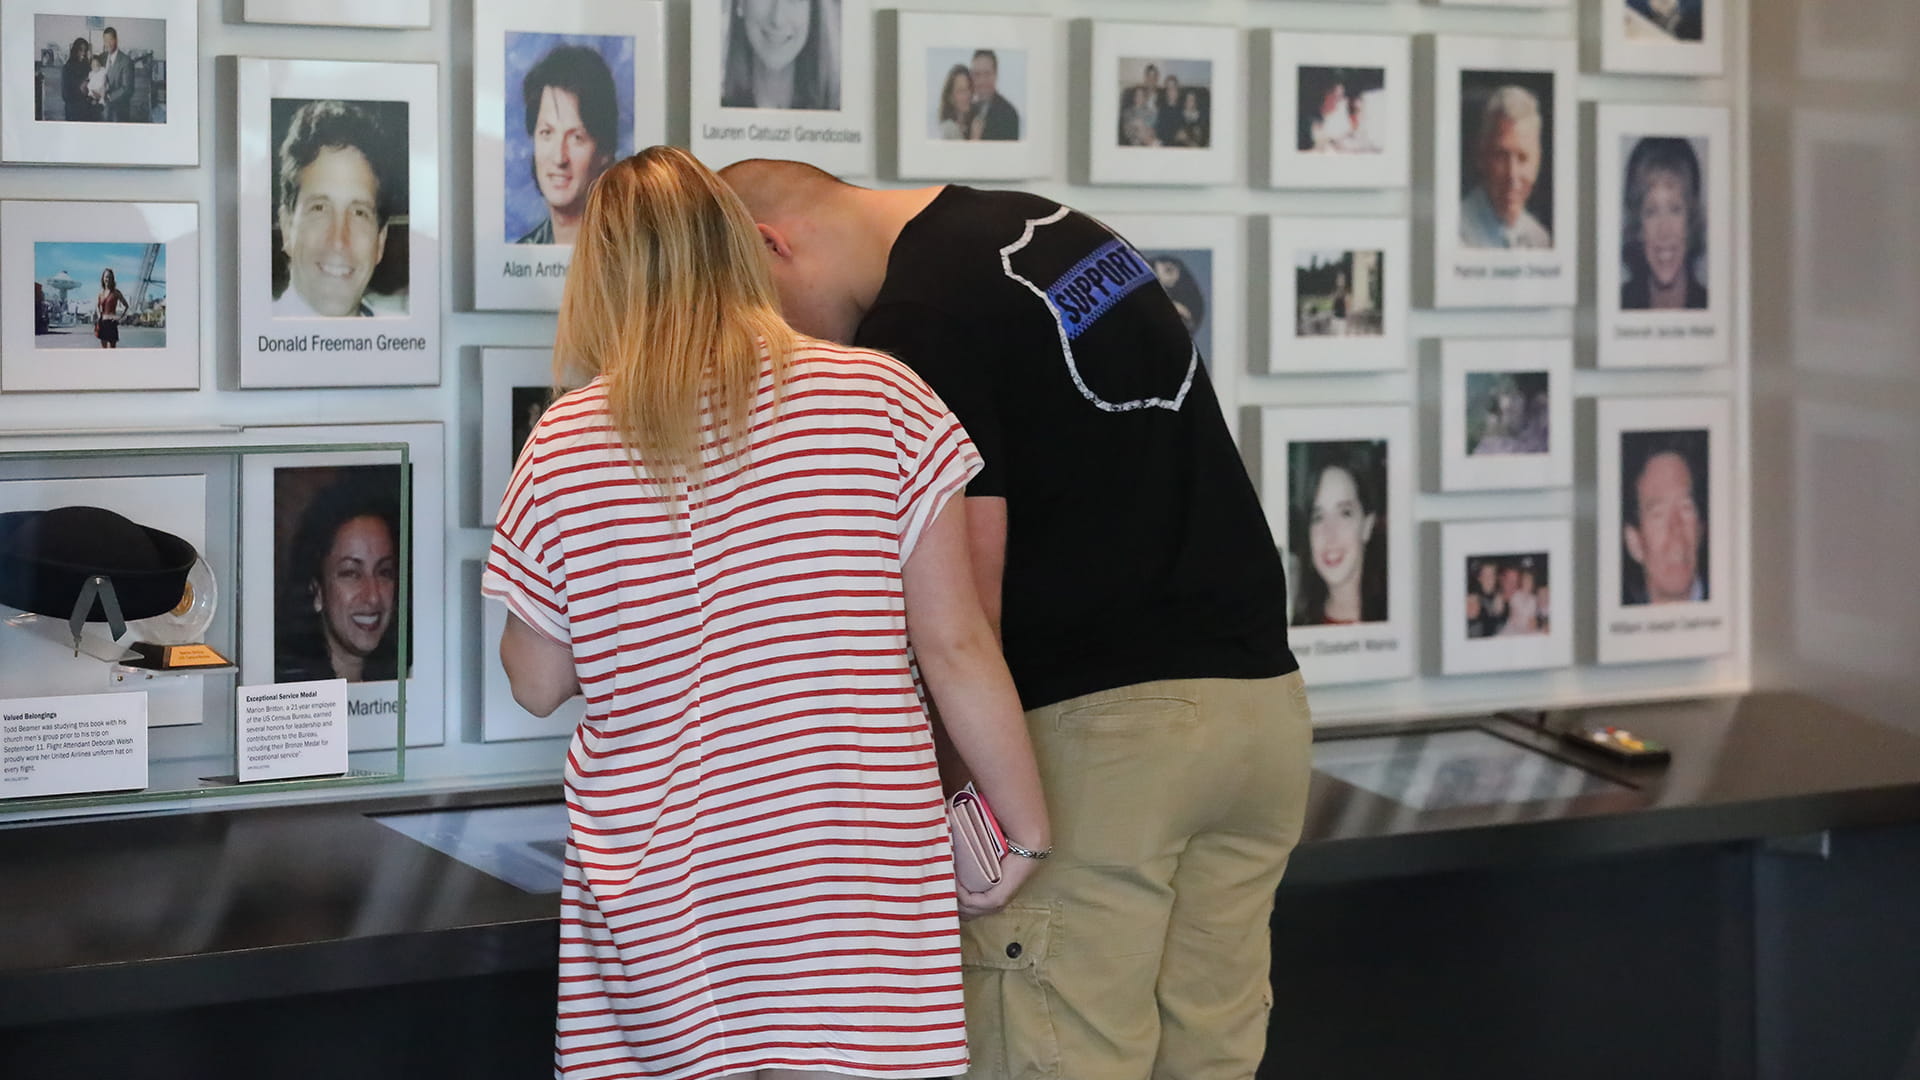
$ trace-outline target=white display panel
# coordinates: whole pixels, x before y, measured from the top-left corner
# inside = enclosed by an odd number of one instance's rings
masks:
[[[11,0],[0,8],[0,161],[17,163],[158,166],[190,166],[199,164],[199,4],[194,0],[122,0],[106,6],[93,0]],[[106,57],[97,77],[91,73],[69,91],[63,72],[83,43],[89,56]],[[114,47],[108,50],[110,29]]]
[[[1265,408],[1261,412],[1262,496],[1271,529],[1288,567],[1289,640],[1309,685],[1379,681],[1411,677],[1416,667],[1415,606],[1421,591],[1414,580],[1412,415],[1406,406],[1336,408]]]
[[[1240,177],[1240,145],[1245,88],[1242,74],[1244,43],[1235,27],[1094,22],[1091,33],[1092,47],[1089,94],[1090,181],[1096,184],[1210,185],[1235,183]]]
[[[948,180],[1044,178],[1051,173],[1063,81],[1057,58],[1058,21],[1045,15],[968,15],[901,12],[898,20],[897,79],[898,173],[904,179]]]
[[[382,28],[425,28],[431,25],[432,0],[327,0],[323,3],[316,0],[243,0],[242,17],[245,22],[299,25]]]
[[[1732,416],[1726,398],[1602,398],[1597,409],[1598,661],[1605,664],[1663,661],[1720,654],[1731,648],[1738,587],[1733,575]]]
[[[1576,107],[1577,47],[1573,40],[1509,38],[1442,38],[1434,39],[1434,125],[1435,169],[1433,301],[1436,307],[1570,307],[1576,302],[1580,204]]]
[[[1733,190],[1730,116],[1726,109],[1602,105],[1596,113],[1596,260],[1597,364],[1604,367],[1706,366],[1726,363],[1732,351]]]
[[[1566,667],[1573,663],[1575,629],[1578,619],[1572,523],[1565,519],[1448,523],[1440,526],[1440,563],[1439,604],[1442,670],[1447,676]]]
[[[1601,66],[1605,71],[1675,75],[1718,75],[1723,71],[1729,0],[1594,0],[1599,6],[1602,45]]]
[[[1401,188],[1410,183],[1413,104],[1412,40],[1408,36],[1307,34],[1272,31],[1270,45],[1271,73],[1269,185],[1275,188]]]
[[[1272,374],[1398,370],[1408,364],[1410,263],[1409,224],[1404,219],[1320,218],[1272,218],[1269,223],[1270,333],[1266,370]]]
[[[1446,340],[1440,344],[1440,396],[1439,455],[1442,491],[1562,488],[1573,484],[1573,345],[1569,339]]]
[[[484,310],[557,310],[571,254],[572,239],[594,181],[611,164],[666,139],[666,56],[664,4],[657,0],[642,0],[610,6],[579,0],[558,0],[533,6],[480,4],[474,14],[473,266],[475,307]]]
[[[241,59],[238,72],[240,385],[251,388],[430,385],[440,378],[438,67],[428,64]],[[299,180],[299,190],[287,191],[281,175]]]
[[[712,169],[751,157],[801,160],[842,177],[867,177],[874,168],[872,28],[870,0],[814,0],[805,7],[804,27],[789,21],[796,4],[743,4],[733,0],[691,0],[691,150]]]

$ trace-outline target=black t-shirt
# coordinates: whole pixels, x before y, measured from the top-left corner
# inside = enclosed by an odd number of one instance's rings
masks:
[[[1095,220],[1037,196],[950,186],[904,228],[891,252],[884,283],[853,344],[892,352],[921,374],[962,420],[985,460],[968,494],[1006,497],[1009,518],[1002,609],[1004,653],[1028,709],[1105,689],[1173,678],[1264,678],[1296,670],[1287,640],[1283,565],[1200,358],[1172,302],[1141,255]]]

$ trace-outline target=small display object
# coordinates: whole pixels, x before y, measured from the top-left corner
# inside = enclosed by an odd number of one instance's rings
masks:
[[[1573,728],[1561,733],[1561,738],[1572,745],[1597,752],[1623,764],[1634,765],[1653,765],[1667,763],[1671,758],[1671,752],[1662,744],[1628,729],[1608,725],[1602,726]]]
[[[139,166],[191,166],[199,164],[198,4],[196,0],[122,0],[107,7],[88,0],[10,0],[0,8],[0,160],[12,163]]]
[[[1449,675],[1531,670],[1572,666],[1574,629],[1579,620],[1573,580],[1573,525],[1566,519],[1444,523],[1440,528],[1440,621],[1442,673]]]
[[[1241,387],[1246,366],[1244,337],[1245,288],[1244,223],[1232,215],[1116,215],[1105,215],[1101,221],[1129,243],[1150,266],[1186,324],[1231,433],[1239,440]]]
[[[1412,130],[1411,39],[1403,36],[1314,34],[1271,32],[1271,154],[1269,185],[1275,188],[1404,188],[1410,183]]]
[[[1235,27],[1094,22],[1091,29],[1090,112],[1090,182],[1098,184],[1220,185],[1236,183],[1242,127],[1243,43]]]
[[[1262,500],[1288,569],[1289,637],[1309,685],[1387,680],[1412,676],[1416,662],[1412,500],[1412,411],[1403,405],[1335,408],[1268,407],[1261,411]]]
[[[392,748],[396,738],[394,722],[403,681],[408,714],[417,720],[406,729],[408,746],[437,745],[443,741],[444,633],[442,434],[438,423],[302,429],[313,444],[374,439],[408,445],[407,463],[397,464],[392,453],[351,449],[265,455],[247,458],[241,478],[241,559],[272,587],[252,587],[242,595],[242,682],[249,687],[340,678],[347,681],[350,750]]]
[[[1408,224],[1405,219],[1332,218],[1272,218],[1269,224],[1271,326],[1267,370],[1271,373],[1374,371],[1404,369],[1408,361],[1408,322],[1410,270]]]
[[[660,0],[642,0],[610,6],[567,0],[537,5],[480,4],[474,12],[474,304],[480,310],[557,310],[573,244],[593,184],[611,164],[666,139],[665,14]]]
[[[1726,10],[1727,0],[1596,0],[1601,9],[1601,70],[1613,72],[1679,75],[1718,75],[1724,71]]]
[[[426,64],[241,59],[238,64],[240,385],[247,388],[430,385],[439,382],[439,265],[440,231],[437,66]]]
[[[1598,660],[1605,665],[1721,655],[1732,647],[1734,607],[1731,410],[1727,398],[1604,398],[1597,403]]]
[[[0,297],[0,391],[162,390],[198,388],[200,375],[198,206],[192,203],[6,201],[0,204],[0,282],[12,283]]]
[[[1714,366],[1730,360],[1732,331],[1732,196],[1731,119],[1727,109],[1601,105],[1597,110],[1597,363],[1604,367]]]
[[[703,162],[716,169],[739,160],[764,157],[804,161],[841,177],[868,176],[874,167],[871,2],[863,0],[692,0],[691,61],[691,149]]]
[[[898,173],[902,179],[1015,180],[1047,177],[1052,172],[1055,144],[1054,118],[1062,112],[1057,21],[1047,16],[974,15],[901,12],[898,18]]]
[[[1441,491],[1565,488],[1573,484],[1573,345],[1568,339],[1446,340],[1439,345],[1440,390],[1439,473]]]
[[[1505,38],[1476,39],[1441,37],[1435,39],[1435,176],[1433,301],[1436,307],[1571,307],[1576,301],[1579,243],[1576,117],[1573,87],[1577,72],[1577,48],[1573,40]]]
[[[431,27],[432,0],[287,0],[242,0],[242,18],[244,22],[299,25],[405,29],[410,28],[422,29]]]
[[[542,349],[490,348],[481,350],[482,454],[479,526],[491,529],[517,461],[540,417],[556,397],[552,350]]]

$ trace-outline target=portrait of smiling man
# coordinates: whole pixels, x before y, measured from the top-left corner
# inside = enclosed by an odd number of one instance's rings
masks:
[[[1501,249],[1552,249],[1553,234],[1530,209],[1545,161],[1544,130],[1546,119],[1540,96],[1520,85],[1500,85],[1487,96],[1476,127],[1463,148],[1463,156],[1473,164],[1473,182],[1460,208],[1460,242],[1465,247]]]
[[[1709,531],[1706,511],[1709,437],[1706,431],[1632,432],[1622,435],[1622,543],[1627,560],[1622,578],[1622,605],[1704,602],[1709,599],[1708,565]]]
[[[293,113],[276,151],[278,244],[287,261],[287,285],[272,304],[277,318],[366,317],[376,314],[366,299],[370,283],[387,252],[391,220],[404,213],[403,172],[405,167],[404,132],[390,131],[368,105],[354,101],[321,100],[302,103]],[[404,314],[405,302],[402,291],[394,314]]]
[[[559,44],[529,69],[522,81],[523,123],[531,144],[531,170],[537,190],[545,205],[545,219],[514,241],[519,244],[573,244],[593,184],[614,160],[619,149],[620,107],[614,75],[606,60],[595,49],[579,44]]]

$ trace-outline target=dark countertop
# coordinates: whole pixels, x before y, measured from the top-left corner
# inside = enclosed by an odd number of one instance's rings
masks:
[[[0,1026],[548,967],[555,961],[557,898],[521,890],[387,828],[369,814],[552,801],[558,785],[447,796],[390,798],[295,807],[92,819],[0,830]],[[1548,732],[1575,721],[1613,723],[1663,741],[1674,750],[1670,767],[1620,767],[1517,719],[1474,717],[1323,732],[1328,741],[1372,734],[1406,736],[1471,725],[1620,782],[1610,790],[1567,796],[1508,776],[1522,796],[1481,806],[1418,811],[1382,793],[1407,794],[1450,764],[1434,753],[1359,785],[1316,772],[1305,839],[1290,864],[1287,885],[1310,885],[1680,846],[1743,841],[1920,819],[1920,740],[1798,694],[1757,695],[1554,713],[1543,717]]]

